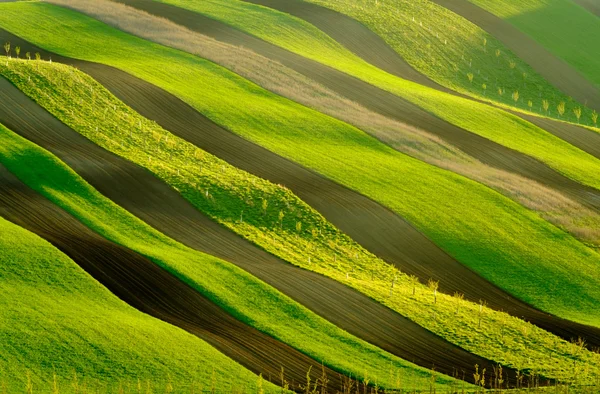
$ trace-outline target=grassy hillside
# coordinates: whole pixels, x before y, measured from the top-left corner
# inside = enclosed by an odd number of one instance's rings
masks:
[[[337,10],[357,19],[377,33],[406,60],[415,68],[443,86],[484,100],[488,100],[523,111],[533,112],[541,115],[577,122],[572,109],[582,107],[582,123],[593,125],[591,111],[573,100],[550,84],[529,66],[512,53],[498,40],[467,20],[427,0],[413,1],[398,0],[388,1],[358,1],[312,0],[312,2]],[[222,21],[265,40],[358,77],[419,104],[424,104],[402,94],[384,73],[367,64],[309,23],[287,14],[271,9],[237,0],[233,1],[216,0],[197,2],[186,0],[160,0],[160,1],[193,10]],[[566,102],[565,114],[560,117],[555,107],[561,102]],[[551,107],[547,113],[543,108],[543,99],[549,100]],[[424,105],[429,111],[435,111],[435,106]],[[516,92],[520,94],[516,101],[512,94]],[[447,119],[440,110],[437,115]]]
[[[211,382],[222,391],[245,387],[255,389],[258,378],[195,336],[141,313],[125,304],[100,285],[67,257],[43,239],[5,220],[0,217],[0,276],[2,290],[0,296],[0,387],[3,392],[25,392],[28,372],[35,392],[51,392],[54,372],[60,388],[69,387],[77,380],[81,390],[86,386],[92,389],[98,384],[111,386],[115,392],[119,385],[136,387],[139,378],[145,389],[150,380],[152,389],[163,391],[171,379],[174,389],[189,388],[194,381],[197,388],[211,388]],[[265,383],[268,392],[275,392],[274,386]],[[0,126],[0,133],[3,138],[8,131]]]
[[[200,209],[206,211],[215,219],[269,251],[303,268],[321,273],[355,288],[448,340],[475,353],[494,360],[506,366],[539,371],[548,377],[568,379],[571,373],[571,359],[575,354],[578,368],[600,364],[600,358],[588,352],[581,352],[578,348],[526,322],[486,308],[480,315],[478,305],[444,294],[438,294],[436,303],[432,303],[432,290],[395,270],[359,247],[289,193],[269,194],[269,184],[248,174],[235,178],[231,174],[244,174],[204,152],[196,151],[188,144],[133,112],[87,76],[70,68],[56,63],[12,61],[8,70],[0,65],[0,71],[54,114],[93,141],[106,148],[143,165],[174,186]],[[205,204],[202,190],[196,194],[190,192],[189,181],[204,185],[210,181],[210,190],[218,190],[218,184],[225,183],[233,190],[246,190],[257,197],[256,204],[250,205],[236,199],[236,194],[222,193],[210,204]],[[288,217],[294,217],[313,226],[297,234],[294,222],[281,225],[274,210],[266,215],[262,214],[261,196],[268,196],[269,207],[275,206]],[[228,216],[228,207],[244,206],[245,218],[242,224],[234,211],[232,216]],[[204,169],[199,176],[194,171],[199,160]],[[149,137],[153,134],[162,136],[163,144]],[[216,161],[218,170],[206,171]],[[589,378],[593,378],[597,371],[592,367]],[[394,279],[394,289],[390,293],[390,283]],[[307,250],[312,259],[309,263],[306,258]],[[99,125],[96,133],[94,124]]]
[[[600,257],[570,236],[550,225],[535,214],[481,185],[402,155],[356,129],[270,93],[213,64],[189,55],[140,40],[70,11],[38,3],[2,4],[1,23],[8,29],[51,50],[114,65],[152,82],[177,95],[217,122],[246,138],[294,160],[381,202],[405,217],[457,259],[516,296],[550,313],[594,325],[599,324],[597,287],[600,275],[595,268]],[[27,22],[32,19],[41,21],[33,30]],[[69,42],[60,38],[70,36]]]
[[[258,36],[347,73],[406,99],[418,105],[451,123],[503,145],[536,158],[579,182],[599,188],[600,183],[589,179],[589,171],[582,171],[597,159],[524,120],[496,108],[440,92],[390,75],[379,70],[339,47],[332,50],[325,49],[337,45],[313,28],[297,34],[285,34],[287,28],[294,29],[293,33],[297,31],[298,20],[269,9],[243,3],[233,7],[229,4],[223,9],[211,6],[214,2],[204,3],[191,2],[184,0],[168,0],[168,2],[184,6],[194,10],[200,10]],[[263,19],[274,19],[279,18],[281,29],[273,28],[271,24],[262,24]],[[312,41],[306,41],[307,36],[312,36]],[[248,13],[247,7],[255,7]],[[289,23],[281,25],[282,19]],[[568,114],[573,112],[565,107]],[[513,96],[510,91],[507,96]],[[569,101],[565,98],[559,101]]]
[[[596,17],[570,0],[532,0],[525,3],[513,0],[468,0],[473,3],[510,22],[520,30],[524,32],[543,45],[552,52],[569,63],[595,84],[600,86],[600,58],[596,55],[600,49],[600,26]]]
[[[251,51],[218,41],[188,29],[171,21],[122,4],[116,4],[107,0],[99,0],[90,3],[84,0],[51,0],[52,3],[62,4],[106,23],[116,28],[160,44],[201,56],[232,70],[244,77],[273,92],[355,126],[399,151],[426,162],[454,172],[486,185],[527,207],[541,213],[544,218],[564,229],[592,247],[600,247],[600,214],[532,180],[481,163],[440,138],[418,128],[407,127],[404,123],[371,111],[343,97],[285,66]],[[187,15],[194,17],[192,12],[172,6],[150,2],[134,4],[138,6],[149,7],[159,15],[168,10],[172,12],[171,17]],[[244,15],[244,21],[256,22],[263,12],[251,17]],[[223,36],[237,35],[236,28],[222,27],[228,31]],[[204,19],[197,23],[198,27],[207,25]],[[211,31],[215,27],[205,26],[206,30]],[[302,34],[301,30],[294,29],[294,33]],[[194,9],[203,7],[194,3]],[[317,46],[322,41],[314,40]],[[231,2],[229,9],[237,3]],[[313,39],[308,35],[302,39]],[[253,49],[253,44],[249,42],[249,47]]]
[[[396,51],[415,68],[440,84],[455,90],[484,100],[488,100],[535,114],[594,126],[592,111],[553,87],[528,65],[518,58],[499,41],[468,20],[428,0],[411,1],[395,0],[382,2],[374,0],[360,1],[320,0],[307,0],[314,3],[328,7],[357,19],[379,35]],[[579,121],[572,110],[582,108],[582,115]],[[564,115],[559,114],[558,105],[565,102]],[[544,100],[548,100],[548,109],[544,109]],[[513,94],[518,91],[518,98]]]
[[[417,385],[423,384],[428,388],[430,373],[351,336],[235,266],[187,248],[164,236],[101,195],[63,163],[49,153],[4,128],[0,135],[0,162],[25,183],[76,217],[86,225],[106,238],[129,248],[149,258],[185,282],[244,322],[281,340],[322,362],[352,376],[369,376],[384,387],[394,387],[394,380],[389,374],[390,368],[403,376],[414,376]],[[448,383],[452,379],[443,377],[437,378],[440,384]]]

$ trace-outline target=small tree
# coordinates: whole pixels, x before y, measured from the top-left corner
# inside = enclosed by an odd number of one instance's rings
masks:
[[[419,282],[419,278],[413,275],[410,275],[409,277],[409,281],[412,286],[412,295],[415,296],[416,292],[416,287]]]
[[[499,58],[501,54],[501,53],[500,49],[496,49],[495,54],[495,55],[497,59],[497,63],[499,62]]]
[[[267,210],[268,206],[268,201],[265,199],[263,199],[262,204],[263,215],[266,215]]]
[[[500,87],[498,87],[498,94],[501,96],[503,96],[504,92],[504,90]]]
[[[483,40],[483,44],[484,52],[487,52],[487,38],[484,37]]]
[[[30,52],[26,52],[26,54],[25,54],[28,61],[31,60],[31,56]]]
[[[578,124],[579,123],[582,113],[582,109],[579,107],[575,108],[574,107],[573,111],[577,119]]]
[[[285,215],[283,211],[280,211],[278,215],[278,217],[280,224],[280,230],[282,230],[282,225],[283,219]]]
[[[428,287],[433,291],[434,297],[434,304],[438,303],[437,302],[437,291],[439,287],[439,282],[432,279],[431,278],[428,282]]]
[[[514,60],[510,60],[509,63],[509,65],[510,69],[514,69],[516,66],[516,62]]]
[[[564,115],[565,111],[565,106],[566,106],[565,102],[561,102],[557,105],[557,109],[560,117],[561,116],[562,117]]]
[[[15,49],[15,51],[17,59],[18,59],[20,55],[21,49],[19,46],[16,46]]]
[[[298,236],[302,230],[302,224],[301,222],[297,222],[296,225],[296,231],[298,232]]]
[[[528,100],[528,106],[530,111],[532,110],[533,102],[532,100]]]
[[[518,101],[520,96],[518,91],[514,91],[516,92],[513,92],[512,97],[515,102],[515,105],[517,105]]]
[[[598,117],[598,113],[594,110],[591,115],[592,120],[595,126],[596,124],[597,126]]]
[[[484,82],[484,84],[482,84],[482,88],[484,93],[484,96],[486,96],[486,92],[487,86]]]
[[[468,73],[467,76],[470,83],[472,83],[474,78],[474,74],[472,73]]]
[[[478,317],[478,327],[481,328],[481,322],[484,309],[484,307],[486,304],[486,302],[482,300],[480,300],[479,310]]]
[[[549,101],[545,99],[543,100],[542,101],[543,109],[544,109],[546,113],[548,113],[549,107]]]
[[[456,301],[456,314],[458,315],[461,302],[464,298],[464,295],[461,293],[455,292],[454,295],[454,297]]]
[[[38,62],[39,61],[41,60],[41,56],[39,52],[36,52],[35,54],[35,58]]]
[[[8,67],[8,60],[10,52],[11,45],[10,42],[6,42],[4,45],[4,49],[6,53],[6,64]]]

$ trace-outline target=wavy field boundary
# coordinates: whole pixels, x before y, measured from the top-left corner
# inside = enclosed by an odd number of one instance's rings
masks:
[[[337,267],[321,253],[315,253],[312,242],[305,245],[296,235],[290,234],[288,238],[298,240],[300,248],[311,250],[312,261],[290,260],[304,268],[317,271],[350,285],[458,345],[465,346],[475,354],[486,355],[503,364],[543,371],[545,376],[565,378],[568,368],[557,368],[546,363],[557,348],[569,359],[578,349],[530,325],[485,308],[485,324],[481,324],[482,315],[477,313],[478,306],[439,293],[433,306],[427,289],[403,275],[396,275],[389,267],[361,252],[360,259],[353,258],[351,279],[343,266],[348,263],[343,253],[337,255]],[[184,224],[178,227],[174,236],[199,249],[226,258],[261,278],[341,327],[387,350],[423,365],[439,365],[442,359],[450,369],[462,363],[466,369],[470,362],[458,351],[450,358],[450,349],[435,338],[370,300],[359,297],[347,288],[320,276],[297,270],[251,248],[225,232],[218,237],[210,236],[220,228],[210,225],[211,231],[199,233],[194,229],[212,224],[190,220],[198,217],[197,212],[187,210]],[[139,151],[145,145],[148,162],[164,164],[178,162],[178,151],[166,151],[163,157],[158,153],[161,147],[150,139],[130,145],[133,131],[136,137],[157,133],[178,147],[183,143],[167,132],[148,124],[146,120],[129,111],[119,102],[106,96],[102,88],[68,67],[39,62],[29,63],[12,61],[4,72],[26,91],[99,145],[134,159],[131,151]],[[89,174],[90,158],[98,156],[87,149],[82,154],[88,161],[67,156],[66,160],[85,175],[107,195],[131,210],[160,230],[167,229],[166,234],[174,233],[169,223],[182,222],[180,215],[160,206],[178,207],[187,205],[175,199],[166,200],[167,190],[157,192],[160,185],[154,182],[154,191],[148,190],[141,180],[146,178],[142,172],[120,183],[112,176],[109,189],[103,180]],[[70,147],[59,147],[55,130],[61,129],[61,125],[46,116],[27,100],[22,99],[14,87],[3,83],[4,106],[0,106],[0,117],[29,138],[49,146],[61,155],[82,148],[83,142],[74,136],[64,136]],[[537,314],[537,319],[544,319],[545,326],[563,326],[559,320]],[[127,166],[122,163],[111,172],[122,177]],[[161,195],[159,203],[149,204],[146,197],[153,194]],[[88,131],[78,122],[100,124],[98,132],[88,126]],[[438,317],[432,320],[421,312],[428,308]],[[105,154],[102,160],[104,167],[116,160]],[[390,299],[389,280],[393,280],[397,289]],[[492,339],[482,333],[499,330],[498,336]],[[517,343],[523,343],[528,352],[516,351]],[[228,178],[226,169],[211,176]],[[22,115],[13,109],[7,112],[5,108],[26,108]],[[169,171],[173,175],[185,166],[181,165]],[[95,109],[90,110],[78,103],[90,103]],[[263,238],[280,237],[282,233],[276,232]],[[124,193],[127,184],[132,184],[132,191]],[[246,216],[251,222],[253,211],[249,209]],[[57,108],[72,108],[64,114]],[[120,131],[105,125],[119,125]],[[124,199],[122,194],[140,197]],[[324,234],[331,233],[332,228],[324,228]],[[57,94],[68,87],[69,93]],[[523,338],[522,330],[531,333]],[[471,341],[464,342],[463,337],[470,337]],[[275,246],[262,242],[263,247]],[[394,333],[394,340],[390,340],[390,333]],[[225,203],[221,193],[220,204]],[[280,245],[286,250],[290,245]],[[515,338],[508,343],[505,338]],[[167,100],[159,100],[163,106]]]

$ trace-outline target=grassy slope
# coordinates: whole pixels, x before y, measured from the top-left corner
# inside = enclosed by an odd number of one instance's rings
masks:
[[[508,106],[546,116],[557,117],[556,104],[566,102],[566,113],[560,119],[577,122],[572,109],[583,108],[582,120],[584,124],[593,125],[591,112],[556,89],[490,35],[461,17],[439,6],[424,0],[413,2],[398,0],[390,2],[354,2],[330,0],[313,0],[313,2],[332,8],[356,18],[379,34],[414,67],[442,85],[484,100],[490,100]],[[241,1],[214,0],[199,2],[188,0],[159,0],[201,13],[304,56],[323,63],[364,80],[407,99],[446,120],[505,145],[536,157],[559,168],[558,162],[525,144],[520,144],[518,140],[524,137],[512,132],[510,136],[489,133],[491,126],[512,131],[525,128],[530,134],[527,138],[539,138],[537,131],[532,133],[532,126],[524,122],[515,123],[513,117],[501,111],[426,89],[391,76],[364,62],[307,22],[281,12]],[[470,122],[455,116],[451,108],[460,108],[459,113],[470,113]],[[551,107],[548,113],[542,109],[542,99],[548,99]],[[520,93],[516,105],[513,92]],[[468,78],[469,72],[473,74],[473,83]],[[493,122],[486,122],[489,116],[493,117]],[[500,50],[500,56],[496,57],[496,50]],[[408,16],[415,16],[415,22]],[[483,38],[487,40],[484,49]],[[509,65],[512,60],[514,68]]]
[[[577,348],[529,324],[501,313],[486,309],[483,324],[479,326],[476,304],[460,302],[459,313],[455,312],[457,300],[440,293],[437,304],[433,305],[430,291],[424,285],[416,285],[416,295],[412,294],[413,285],[407,276],[397,275],[393,297],[389,296],[390,281],[396,273],[390,266],[363,250],[290,193],[234,168],[204,152],[195,151],[192,146],[131,111],[91,78],[69,67],[57,63],[12,61],[8,69],[0,65],[0,72],[60,119],[99,145],[144,166],[175,187],[203,212],[271,252],[301,267],[318,272],[349,285],[408,317],[424,327],[477,354],[520,369],[534,369],[549,377],[569,378],[571,371],[571,357],[578,352]],[[585,351],[576,359],[587,366],[600,365],[600,359]],[[295,230],[295,219],[304,223],[305,230],[299,234]],[[264,197],[268,202],[267,214],[263,215],[261,202]],[[244,223],[238,221],[237,210],[244,209]],[[209,190],[217,197],[206,199],[202,190]],[[285,214],[283,224],[278,223],[278,211]],[[161,135],[162,144],[149,135]],[[437,316],[433,320],[424,310],[429,310]],[[311,264],[306,259],[307,249],[311,257]],[[198,161],[203,171],[198,171]]]
[[[188,387],[193,380],[205,387],[209,386],[213,368],[219,389],[229,390],[232,386],[254,388],[258,378],[201,340],[181,330],[141,313],[125,304],[100,285],[66,256],[44,240],[0,217],[0,328],[0,387],[6,386],[8,392],[23,392],[25,387],[26,371],[30,371],[34,392],[50,390],[53,371],[58,376],[60,386],[71,384],[75,372],[81,385],[97,380],[115,387],[120,383],[129,384],[139,378],[145,383],[150,379],[155,388],[163,390],[169,375],[175,388]],[[271,392],[276,391],[273,386],[267,385]],[[0,134],[7,132],[2,127]]]
[[[0,161],[21,180],[72,214],[95,231],[109,239],[148,257],[184,281],[243,321],[293,346],[330,366],[353,376],[367,375],[386,387],[393,387],[394,381],[389,375],[390,368],[405,376],[422,377],[424,381],[417,380],[418,384],[428,384],[429,372],[393,356],[346,333],[240,269],[228,263],[192,250],[164,236],[104,197],[63,163],[46,151],[4,128],[0,133]],[[439,382],[450,382],[449,378],[440,377]]]
[[[549,50],[569,63],[596,85],[600,85],[600,58],[596,55],[600,50],[600,25],[596,16],[569,0],[533,0],[524,2],[513,0],[468,0],[496,15],[509,21],[519,29],[530,36],[543,45]]]
[[[314,3],[331,8],[357,19],[379,35],[416,69],[440,84],[483,100],[488,100],[523,111],[527,110],[541,116],[547,116],[576,123],[577,121],[572,109],[583,107],[582,124],[593,125],[591,111],[556,89],[510,51],[499,41],[476,25],[456,14],[428,0],[394,0],[382,2],[375,1],[307,0]],[[561,102],[566,102],[565,116],[559,116],[556,107]],[[545,111],[542,105],[544,99],[549,101],[549,110]],[[515,107],[513,92],[519,92],[519,98]],[[474,74],[472,83],[468,77],[469,73]]]
[[[551,313],[593,325],[600,325],[600,313],[596,307],[600,297],[597,291],[600,274],[595,268],[600,261],[600,257],[571,237],[515,203],[477,183],[422,163],[397,152],[356,129],[270,93],[224,69],[202,59],[140,40],[70,11],[38,3],[11,3],[2,5],[1,23],[4,27],[25,38],[56,52],[114,65],[152,82],[177,95],[217,122],[243,136],[351,187],[381,202],[405,217],[456,258],[515,295]],[[27,21],[32,19],[39,20],[34,30]]]

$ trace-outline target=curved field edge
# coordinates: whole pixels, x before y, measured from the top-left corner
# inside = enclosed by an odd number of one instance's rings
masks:
[[[559,57],[569,63],[595,85],[600,87],[600,61],[596,55],[600,49],[600,28],[597,17],[572,1],[568,0],[533,0],[525,3],[508,0],[468,0],[472,3],[509,22]]]
[[[569,375],[568,361],[559,369],[550,362],[550,356],[566,360],[579,352],[577,348],[528,323],[485,308],[483,322],[479,323],[478,306],[456,297],[438,294],[436,303],[432,303],[432,291],[369,254],[346,238],[288,192],[281,194],[268,193],[272,185],[246,174],[199,150],[136,114],[86,75],[67,66],[42,62],[10,61],[8,70],[0,66],[0,71],[51,112],[78,131],[98,144],[151,170],[158,176],[174,186],[200,209],[206,211],[215,219],[269,251],[282,257],[301,267],[321,273],[357,289],[450,341],[470,351],[492,359],[506,366],[543,371],[545,376],[566,379]],[[230,218],[223,209],[244,204],[235,200],[235,195],[217,192],[222,181],[230,190],[240,188],[255,197],[255,202],[244,207],[244,219],[241,223],[236,210]],[[298,232],[293,223],[280,223],[278,212],[284,212],[284,218],[302,213],[299,223],[310,223],[311,228]],[[219,197],[207,204],[203,191],[209,189]],[[195,195],[187,185],[197,181],[197,186],[212,182],[209,186],[202,186]],[[591,365],[595,363],[591,354],[585,352],[586,362]],[[338,247],[344,239],[351,248],[343,250]],[[422,314],[422,310],[430,310],[437,318]],[[268,201],[266,214],[260,201]],[[199,165],[203,168],[200,174],[193,170]],[[311,258],[310,262],[305,259],[307,250]],[[393,280],[394,288],[390,294],[390,284]],[[162,143],[150,136],[160,137]],[[295,212],[289,211],[290,206],[295,207]],[[499,335],[488,336],[489,331]],[[243,174],[235,178],[231,174]]]
[[[86,273],[75,263],[46,241],[0,217],[0,276],[2,284],[0,295],[0,371],[0,385],[8,392],[18,392],[27,386],[27,375],[35,393],[43,387],[50,387],[55,374],[59,382],[78,380],[80,387],[93,386],[97,382],[114,385],[151,381],[153,387],[166,387],[170,381],[175,387],[189,387],[193,381],[205,385],[213,379],[215,386],[225,391],[241,387],[255,388],[259,378],[193,335],[133,309],[109,292]],[[265,384],[268,392],[280,392],[273,385]],[[0,125],[0,133],[4,134],[4,130]]]
[[[62,28],[68,28],[66,23],[70,18],[72,23],[78,23],[78,33],[74,35],[78,38],[93,39],[86,45],[77,45],[78,51],[86,47],[93,48],[95,39],[104,35],[103,43],[114,42],[116,38],[126,39],[105,52],[97,47],[93,54],[105,54],[111,52],[116,55],[115,51],[119,48],[125,51],[128,55],[132,55],[130,44],[144,45],[136,53],[140,55],[148,51],[152,52],[152,48],[160,48],[160,55],[146,53],[142,64],[146,63],[146,67],[135,67],[136,63],[131,57],[124,63],[121,58],[117,59],[110,56],[103,61],[118,64],[121,68],[128,69],[141,76],[149,79],[189,101],[197,108],[239,133],[279,151],[285,155],[296,159],[333,177],[348,182],[356,188],[369,191],[372,196],[374,190],[381,194],[380,186],[375,186],[371,181],[378,179],[394,179],[401,181],[406,181],[405,177],[399,179],[398,174],[402,173],[415,175],[424,171],[447,177],[442,183],[448,184],[449,179],[460,180],[459,182],[451,182],[455,187],[469,185],[467,192],[471,194],[475,189],[479,193],[489,194],[494,200],[499,199],[501,204],[492,203],[482,211],[487,215],[491,212],[498,212],[501,206],[507,202],[494,193],[490,194],[479,185],[475,185],[451,174],[424,166],[392,151],[388,148],[367,137],[358,131],[333,120],[293,104],[285,100],[269,94],[261,89],[211,64],[175,51],[171,51],[166,48],[153,45],[115,31],[97,22],[68,11],[45,5],[32,3],[18,5],[21,7],[25,6],[28,10],[6,21],[7,24],[11,24],[24,15],[28,15],[36,9],[42,8],[50,13],[44,13],[46,22],[50,14],[60,14]],[[575,241],[560,231],[550,230],[551,238],[550,243],[554,252],[549,251],[547,247],[541,251],[537,242],[535,247],[525,247],[525,255],[529,255],[528,259],[520,257],[506,259],[506,253],[513,253],[521,251],[524,245],[518,246],[519,242],[526,243],[531,242],[531,237],[523,237],[518,240],[511,236],[510,240],[506,239],[506,229],[514,226],[515,214],[507,218],[504,213],[499,215],[514,223],[503,227],[502,232],[491,238],[490,241],[497,244],[499,240],[511,242],[511,246],[488,249],[491,245],[480,242],[469,244],[469,248],[476,249],[487,249],[483,255],[477,256],[480,252],[473,253],[466,249],[457,250],[456,246],[464,245],[464,237],[471,237],[482,229],[490,230],[487,218],[485,225],[478,226],[472,221],[478,217],[473,214],[474,202],[481,200],[481,196],[472,195],[469,199],[471,205],[469,215],[461,217],[457,213],[465,207],[454,209],[447,214],[452,215],[452,219],[442,224],[448,217],[440,214],[439,206],[436,204],[436,214],[432,221],[427,220],[423,214],[428,210],[421,209],[418,216],[413,218],[406,213],[405,216],[417,223],[422,223],[429,226],[436,226],[432,229],[427,229],[426,233],[436,240],[441,244],[439,231],[445,228],[456,229],[456,225],[462,222],[469,216],[469,222],[466,227],[472,231],[464,232],[464,228],[453,234],[459,236],[446,239],[453,247],[447,249],[455,249],[451,251],[464,262],[469,262],[471,266],[478,266],[480,273],[485,266],[479,265],[486,261],[498,263],[502,261],[504,267],[516,268],[515,263],[519,262],[519,273],[512,278],[524,280],[529,277],[528,283],[545,286],[551,284],[558,289],[562,288],[564,295],[549,302],[540,303],[540,298],[547,296],[547,291],[536,293],[523,294],[526,289],[513,283],[512,291],[527,301],[537,297],[536,305],[541,308],[566,317],[564,308],[559,305],[564,305],[564,301],[576,302],[579,306],[583,302],[581,295],[562,286],[570,276],[576,282],[580,280],[582,274],[586,273],[586,269],[580,269],[576,273],[560,267],[561,263],[554,266],[554,270],[558,269],[564,271],[556,276],[556,280],[549,280],[548,270],[544,269],[540,274],[539,280],[532,278],[533,269],[540,261],[545,263],[548,257],[553,260],[567,258],[571,261],[576,261],[580,264],[586,260],[598,258],[595,254],[581,246],[567,247],[565,251],[556,253],[556,248],[562,249],[566,247],[563,241],[570,243]],[[371,185],[356,184],[356,179],[345,179],[349,173],[346,168],[341,174],[339,165],[341,157],[331,157],[336,153],[331,147],[346,149],[354,145],[354,153],[346,157],[353,156],[359,160],[349,164],[349,168],[357,168],[357,174],[366,170],[373,174],[367,178]],[[419,176],[417,185],[408,189],[412,189],[407,201],[399,205],[397,200],[388,202],[393,194],[387,187],[383,195],[377,197],[399,212],[406,211],[406,203],[419,205],[432,202],[418,197],[418,192],[423,192],[423,187],[427,185],[423,176]],[[589,314],[582,311],[582,307],[574,307],[569,313],[572,318],[594,325],[593,308]],[[205,95],[200,102],[195,92],[200,91],[210,93],[212,88],[201,84],[206,82],[217,83],[221,90],[217,97]],[[507,276],[491,269],[484,275],[493,281],[495,273],[500,281],[504,281],[503,287],[511,285],[506,283]],[[316,143],[308,150],[298,148],[316,137],[315,133],[325,137],[318,140],[325,144]],[[35,33],[25,26],[21,25],[21,32],[29,36],[45,32],[39,25]],[[242,109],[232,102],[222,101],[236,99],[238,103],[243,98],[252,105]],[[293,134],[288,128],[277,128],[272,131],[273,125],[284,124],[291,121],[290,126],[297,124]],[[256,123],[256,116],[260,117],[265,114],[274,117],[270,123],[266,124],[264,122]],[[157,75],[147,74],[148,69],[169,70],[168,75],[163,74]],[[404,160],[409,166],[402,164],[399,171],[393,171],[393,163],[400,159]],[[526,217],[538,226],[545,227],[535,216],[527,212]],[[463,193],[453,193],[452,198],[446,199],[442,206],[452,202],[457,203],[456,196]],[[538,234],[535,236],[548,236],[548,232],[536,230],[531,230],[530,234]],[[307,123],[311,125],[312,135],[306,135],[300,132],[305,130]],[[178,60],[177,67],[168,59],[163,56],[168,56],[175,56]],[[531,256],[532,251],[536,253],[551,253],[547,257]],[[583,253],[584,258],[569,258],[574,252]],[[441,198],[439,185],[437,181],[435,185],[436,197]],[[198,67],[188,68],[184,67],[186,62],[193,62]],[[88,34],[83,34],[86,30],[84,26],[93,31],[93,38]],[[55,44],[59,50],[65,44],[55,40]],[[329,127],[322,128],[328,124],[334,127],[335,133],[331,133]],[[518,211],[522,209],[511,203],[507,204]],[[406,192],[401,190],[392,198],[394,199]],[[382,164],[391,159],[392,164],[388,167]],[[517,233],[523,230],[523,225],[519,223]],[[180,85],[183,81],[179,79],[185,75],[185,86]],[[372,155],[379,155],[384,154],[386,158],[381,157],[377,158]],[[156,61],[161,61],[160,64],[148,65]],[[489,268],[497,268],[497,264],[492,264]],[[573,284],[581,290],[581,284]],[[299,157],[303,155],[307,155],[313,158]],[[235,113],[228,112],[235,107]],[[447,233],[443,231],[442,237],[446,237]],[[492,253],[491,257],[486,255],[488,251]],[[193,72],[201,72],[193,77]],[[265,111],[260,109],[266,104]],[[197,88],[190,91],[190,86]],[[294,141],[300,136],[300,141]],[[293,146],[299,143],[295,150]],[[344,141],[343,146],[338,142]],[[319,153],[318,159],[314,154]],[[499,216],[494,213],[491,217]],[[44,38],[52,40],[49,36]],[[365,176],[360,178],[365,181]],[[431,192],[426,194],[431,197]],[[195,84],[189,84],[192,80]],[[315,129],[320,132],[314,133]],[[54,32],[52,36],[57,37]],[[554,294],[558,294],[555,289]]]
[[[240,320],[287,343],[329,366],[353,376],[368,376],[378,381],[381,386],[393,387],[394,382],[389,376],[390,368],[404,376],[422,377],[424,381],[430,377],[430,372],[391,355],[344,332],[233,265],[184,247],[153,229],[101,195],[63,163],[49,153],[4,128],[1,134],[2,144],[0,160],[8,169],[25,183],[79,219],[87,226],[108,239],[127,247],[147,257],[209,298]],[[440,375],[437,380],[441,386],[453,380]]]
[[[22,11],[1,14],[3,25],[24,37],[54,51],[111,64],[152,82],[177,95],[218,123],[251,140],[345,184],[381,202],[407,218],[452,255],[504,289],[545,311],[591,325],[597,325],[596,290],[597,272],[593,269],[599,257],[574,239],[516,204],[476,183],[424,164],[400,154],[354,128],[272,94],[213,64],[192,56],[147,42],[114,30],[101,23],[67,10],[38,3],[3,4],[2,8]],[[39,12],[41,22],[34,31],[24,20],[35,16]],[[72,39],[67,43],[59,37],[70,35]],[[60,24],[51,21],[60,19]]]
[[[325,51],[332,46],[331,39],[320,32],[314,33],[315,28],[305,22],[301,23],[296,18],[267,8],[241,2],[226,3],[226,12],[213,9],[216,1],[199,3],[185,0],[162,1],[184,7],[218,19],[239,29],[353,76],[403,98],[417,105],[450,123],[482,136],[500,144],[536,158],[563,174],[583,184],[598,188],[600,183],[589,178],[589,169],[598,165],[597,159],[529,122],[501,109],[416,84],[385,73],[345,50]],[[272,24],[262,23],[264,19],[275,19],[279,21],[279,29],[268,28]],[[311,36],[313,40],[306,42],[299,39],[306,36]],[[69,1],[54,1],[61,4]],[[569,102],[566,97],[562,101]],[[571,111],[567,108],[567,116]],[[585,119],[591,118],[589,113]],[[308,29],[305,25],[313,27]],[[581,106],[583,113],[585,108]]]

